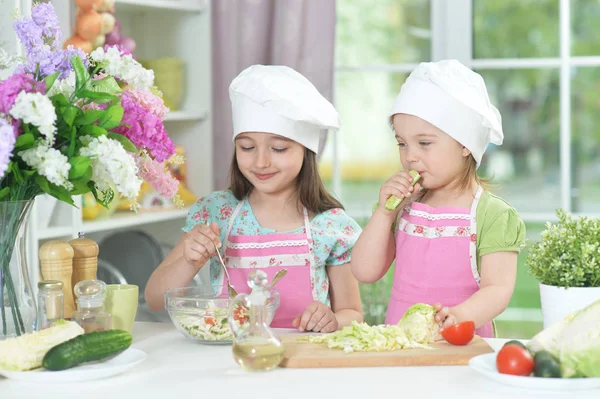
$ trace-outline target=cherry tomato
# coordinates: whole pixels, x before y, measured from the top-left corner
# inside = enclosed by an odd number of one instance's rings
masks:
[[[213,317],[205,316],[204,319],[204,321],[206,324],[214,326],[215,324],[215,319]]]
[[[465,345],[469,343],[473,338],[475,334],[475,325],[473,321],[467,321],[458,323],[446,328],[443,328],[439,331],[444,339],[451,344],[456,345]]]
[[[521,376],[529,376],[532,372],[534,368],[534,359],[528,350],[517,345],[511,344],[504,346],[498,353],[496,359],[496,365],[499,373]]]

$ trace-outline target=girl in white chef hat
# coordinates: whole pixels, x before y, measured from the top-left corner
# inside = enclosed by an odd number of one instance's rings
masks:
[[[371,283],[381,279],[395,260],[394,280],[385,323],[396,324],[410,305],[421,303],[433,304],[437,310],[436,319],[442,328],[464,321],[474,321],[479,336],[488,337],[495,335],[491,320],[505,310],[511,298],[516,280],[517,256],[525,237],[525,226],[515,209],[502,199],[484,189],[483,183],[476,173],[488,144],[502,145],[503,136],[500,112],[491,104],[483,78],[455,60],[420,64],[407,79],[393,105],[390,118],[398,145],[403,170],[386,181],[381,188],[378,205],[353,250],[352,271],[360,282]],[[392,194],[400,199],[411,199],[395,210],[386,210],[385,203]],[[414,186],[409,170],[416,170],[422,176]]]
[[[339,117],[335,109],[304,76],[288,67],[255,65],[243,71],[230,85],[235,151],[232,162],[229,189],[212,193],[198,200],[189,212],[184,235],[176,247],[152,275],[146,289],[146,300],[153,310],[163,309],[163,292],[170,287],[187,286],[199,270],[209,264],[211,281],[215,285],[223,285],[222,296],[227,296],[227,289],[215,250],[220,247],[232,284],[238,293],[248,292],[247,278],[249,273],[258,268],[265,271],[270,281],[280,269],[287,269],[287,275],[275,286],[280,294],[280,303],[271,326],[298,329],[302,331],[330,332],[363,319],[358,284],[349,266],[351,250],[361,231],[359,225],[345,213],[341,204],[326,191],[318,172],[316,156],[318,151],[320,134],[324,129],[339,130]]]

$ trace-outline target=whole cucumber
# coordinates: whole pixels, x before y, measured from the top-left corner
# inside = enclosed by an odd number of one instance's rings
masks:
[[[132,335],[128,332],[121,330],[109,330],[105,331],[98,331],[80,335],[54,347],[49,350],[44,357],[42,366],[48,370],[56,371],[68,369],[83,363],[98,361],[103,360],[120,353],[128,348],[132,342]]]

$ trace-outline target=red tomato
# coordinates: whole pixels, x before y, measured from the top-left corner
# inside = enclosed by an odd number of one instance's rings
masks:
[[[212,317],[206,316],[205,315],[204,320],[206,324],[214,326],[215,324],[215,319]]]
[[[517,345],[513,345],[509,344],[504,346],[498,353],[496,360],[496,365],[499,373],[521,376],[528,376],[532,373],[534,366],[534,359],[528,350]]]
[[[246,310],[243,307],[239,306],[234,310],[234,320],[238,321],[240,324],[244,324],[247,321],[248,317]]]
[[[451,344],[456,345],[465,345],[469,343],[473,338],[475,334],[475,325],[473,321],[467,321],[458,323],[446,328],[443,328],[439,331],[444,339]]]

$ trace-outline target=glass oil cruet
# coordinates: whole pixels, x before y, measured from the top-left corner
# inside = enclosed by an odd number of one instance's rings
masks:
[[[233,356],[243,369],[249,371],[267,371],[275,368],[283,361],[284,349],[282,343],[273,333],[267,323],[267,314],[266,301],[272,296],[267,286],[267,274],[260,270],[255,270],[248,275],[248,284],[251,289],[251,294],[238,294],[230,304],[228,322],[231,330],[235,337],[232,349]],[[241,325],[234,319],[234,312],[241,306],[248,310],[248,320]]]

